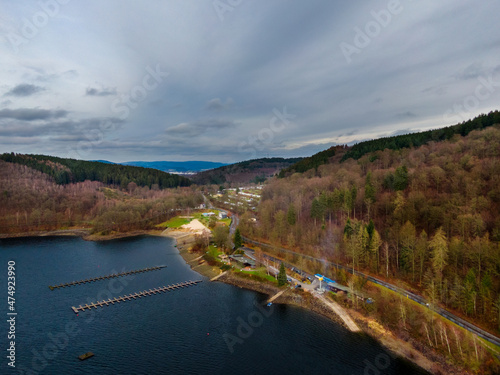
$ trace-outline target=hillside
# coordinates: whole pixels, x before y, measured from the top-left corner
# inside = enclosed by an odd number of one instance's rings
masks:
[[[0,154],[0,159],[7,162],[21,164],[42,172],[52,177],[57,184],[65,184],[81,182],[88,180],[101,182],[105,184],[119,186],[126,189],[129,183],[134,183],[139,186],[146,186],[150,188],[154,186],[161,189],[182,186],[188,186],[192,183],[190,180],[181,176],[170,174],[154,169],[120,165],[108,163],[70,159],[43,155],[28,155],[9,153]]]
[[[196,183],[200,185],[209,184],[214,184],[218,185],[225,184],[238,184],[257,183],[262,182],[280,172],[280,170],[302,160],[302,158],[261,158],[237,163],[198,173],[191,178]]]
[[[138,229],[150,229],[156,224],[176,214],[176,209],[194,207],[203,201],[201,195],[189,188],[156,190],[131,184],[124,191],[97,181],[89,181],[63,184],[57,184],[52,176],[20,164],[7,162],[0,160],[0,234],[11,234],[41,230],[50,230],[73,227],[73,226],[90,228],[95,232],[108,233],[112,231],[126,231]]]
[[[383,278],[399,280],[437,304],[450,309],[497,333],[500,326],[500,196],[500,125],[489,125],[483,129],[470,131],[466,137],[456,133],[448,139],[438,142],[430,140],[418,147],[378,150],[371,148],[357,159],[347,158],[352,149],[339,147],[327,163],[304,172],[273,180],[263,189],[261,202],[258,209],[258,225],[254,225],[248,216],[241,219],[241,230],[253,238],[257,238],[307,254],[341,263]]]
[[[328,163],[330,157],[334,156],[336,152],[336,147],[332,147],[327,150],[322,151],[312,156],[303,159],[293,164],[288,167],[281,170],[278,176],[281,178],[287,175],[295,173],[303,173],[312,168],[317,169],[321,165]]]
[[[473,119],[455,125],[432,130],[376,139],[358,143],[350,147],[346,146],[337,146],[320,152],[304,159],[282,170],[279,174],[280,178],[290,175],[297,172],[302,173],[314,168],[317,170],[318,166],[324,164],[328,163],[329,159],[335,155],[335,150],[347,149],[342,154],[342,162],[352,158],[356,160],[360,159],[362,156],[387,149],[394,150],[398,150],[406,148],[418,147],[433,142],[438,142],[451,139],[457,135],[465,136],[474,130],[480,130],[500,123],[500,111],[493,111],[487,114],[483,114]],[[370,157],[377,158],[376,154]]]

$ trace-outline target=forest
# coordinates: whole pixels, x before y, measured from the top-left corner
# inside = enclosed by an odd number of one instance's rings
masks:
[[[397,283],[405,283],[407,288],[423,294],[433,303],[444,306],[496,332],[500,329],[500,135],[500,126],[490,124],[499,114],[495,112],[466,123],[462,126],[480,127],[482,130],[467,130],[465,136],[456,131],[442,140],[427,140],[420,146],[376,149],[384,145],[374,143],[352,158],[352,149],[341,146],[335,147],[335,155],[329,158],[329,162],[301,173],[294,173],[284,178],[272,180],[263,190],[256,225],[249,214],[243,215],[240,225],[242,234],[313,256],[334,261]]]
[[[451,139],[456,135],[467,136],[472,130],[480,130],[500,123],[500,111],[493,111],[487,114],[482,114],[475,118],[456,125],[427,131],[389,137],[384,137],[372,140],[361,142],[349,147],[345,145],[334,146],[309,157],[307,157],[281,170],[277,177],[281,178],[296,173],[302,173],[312,169],[316,169],[321,165],[328,163],[329,159],[335,155],[335,150],[345,150],[340,161],[342,162],[352,158],[356,160],[367,154],[371,154],[372,159],[377,157],[375,151],[392,150],[399,150],[406,148],[418,147],[426,144],[430,142],[437,142]]]
[[[350,158],[357,159],[365,155],[376,151],[388,149],[397,150],[404,148],[417,147],[421,146],[431,141],[437,142],[451,139],[454,135],[458,134],[464,136],[468,135],[472,130],[480,130],[493,125],[500,123],[500,111],[493,111],[487,114],[483,114],[475,118],[456,125],[427,131],[377,139],[358,143],[350,148],[343,156],[342,162]]]
[[[278,177],[282,178],[286,175],[293,173],[303,173],[312,168],[317,169],[321,165],[328,163],[329,158],[335,155],[335,147],[331,147],[330,149],[322,151],[310,157],[305,158],[293,164],[287,168],[282,169],[278,175]]]
[[[44,173],[52,177],[57,184],[66,184],[87,181],[98,181],[108,185],[115,185],[125,189],[131,181],[142,187],[146,186],[151,188],[155,185],[161,189],[170,188],[180,186],[188,186],[192,183],[190,180],[181,176],[160,171],[155,169],[121,165],[72,159],[41,155],[29,155],[9,153],[0,154],[0,159],[7,162],[21,164]]]
[[[113,231],[123,232],[138,229],[151,229],[156,224],[176,215],[178,210],[192,208],[203,202],[203,198],[199,192],[190,187],[180,187],[161,190],[157,184],[153,184],[151,188],[130,181],[123,189],[118,186],[107,185],[102,182],[87,180],[83,182],[57,184],[52,176],[21,164],[0,161],[0,234],[10,234],[41,230],[69,229],[76,226],[90,228],[96,233],[106,234]]]

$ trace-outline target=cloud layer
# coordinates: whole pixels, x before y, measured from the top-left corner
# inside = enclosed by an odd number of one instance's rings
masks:
[[[415,131],[457,123],[498,107],[500,96],[500,37],[496,26],[500,3],[490,0],[482,1],[380,0],[364,3],[331,0],[252,2],[224,2],[225,7],[217,7],[213,1],[197,3],[196,7],[186,2],[139,2],[112,0],[105,1],[68,2],[47,14],[47,22],[29,33],[22,23],[45,11],[38,3],[21,0],[9,4],[0,18],[0,97],[0,151],[42,153],[88,159],[129,160],[206,160],[232,162],[254,157],[279,156],[306,156],[336,144],[350,143],[384,135]],[[279,116],[285,106],[291,118]]]
[[[12,96],[23,97],[30,96],[44,90],[44,88],[42,87],[30,84],[23,83],[16,86],[12,88],[6,93],[3,95],[8,96]]]

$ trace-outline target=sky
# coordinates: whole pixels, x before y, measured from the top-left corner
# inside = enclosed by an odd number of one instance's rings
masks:
[[[90,160],[104,159],[115,162],[167,160],[172,161],[202,160],[228,163],[263,157],[289,157],[308,156],[337,144],[351,144],[364,140],[452,125],[499,108],[500,90],[500,2],[493,0],[384,0],[362,1],[326,0],[171,0],[142,2],[129,0],[65,0],[17,1],[0,0],[0,152],[33,153]]]

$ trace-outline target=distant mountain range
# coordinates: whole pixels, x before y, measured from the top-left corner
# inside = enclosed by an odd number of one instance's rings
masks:
[[[185,161],[181,162],[177,161],[134,161],[119,163],[114,163],[109,161],[103,160],[94,160],[94,161],[111,164],[118,164],[122,165],[135,166],[147,168],[151,168],[170,173],[189,174],[195,173],[201,171],[212,169],[227,165],[228,164],[223,163],[206,161]]]

